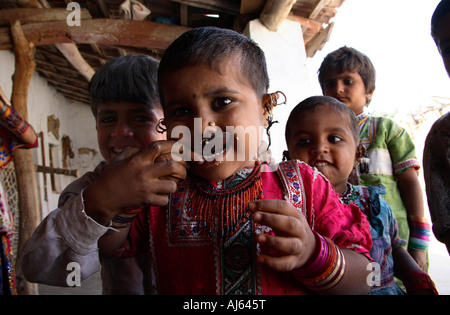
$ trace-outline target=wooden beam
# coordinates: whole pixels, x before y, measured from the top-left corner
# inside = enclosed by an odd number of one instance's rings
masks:
[[[177,38],[182,34],[191,28],[144,21],[122,20],[102,19],[94,19],[82,21],[81,26],[76,26],[72,27],[67,25],[66,21],[58,21],[43,23],[33,23],[22,26],[26,38],[36,46],[63,43],[96,44],[104,45],[123,46],[165,49]],[[13,46],[8,29],[4,28],[0,28],[0,49],[9,49]]]
[[[40,209],[38,201],[37,185],[32,157],[30,150],[17,150],[15,153],[15,169],[18,191],[19,211],[19,251],[27,240],[29,239],[40,221]],[[27,100],[29,84],[35,69],[34,56],[35,49],[33,44],[27,41],[22,31],[20,23],[21,22],[17,21],[11,25],[11,32],[14,44],[15,64],[15,70],[12,78],[13,86],[11,101],[18,113],[26,120],[28,120]],[[27,282],[22,276],[20,264],[17,264],[17,287],[20,294],[37,294],[37,285]]]
[[[322,30],[323,28],[323,23],[322,23],[309,19],[299,16],[294,15],[290,15],[286,18],[289,20],[299,22],[301,26],[312,31],[316,33]]]
[[[26,24],[33,23],[56,21],[66,21],[67,16],[70,12],[68,10],[60,8],[47,9],[31,8],[16,8],[12,9],[4,9],[0,10],[0,26],[9,26],[13,21],[19,20],[22,26]],[[81,21],[92,18],[87,9],[80,9],[80,17]]]
[[[91,77],[94,75],[95,71],[86,61],[82,56],[79,51],[76,45],[72,43],[63,43],[59,44],[54,44],[57,48],[71,64],[76,70],[85,77],[87,81],[90,81]]]
[[[307,57],[308,57],[312,58],[315,54],[317,50],[321,50],[329,39],[331,35],[332,30],[334,26],[334,23],[330,23],[325,29],[314,36],[306,45],[306,51]]]
[[[173,2],[177,2],[181,4],[185,4],[189,6],[210,10],[221,12],[233,15],[238,15],[240,12],[240,4],[235,2],[230,1],[216,0],[172,0]]]
[[[259,18],[261,22],[265,27],[271,31],[276,31],[280,26],[286,19],[291,11],[292,7],[296,2],[296,0],[267,0],[263,10],[261,13]]]
[[[323,8],[331,2],[331,0],[319,0],[316,5],[312,11],[309,16],[309,19],[313,20],[319,15]]]
[[[36,172],[39,172],[47,174],[55,174],[64,175],[68,176],[79,177],[80,173],[81,172],[77,169],[72,170],[68,169],[60,168],[49,167],[47,166],[35,165],[35,168]]]

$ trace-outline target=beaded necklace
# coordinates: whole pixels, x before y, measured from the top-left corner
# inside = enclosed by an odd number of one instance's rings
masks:
[[[191,207],[193,212],[193,216],[211,230],[216,222],[219,226],[220,238],[225,239],[229,237],[247,221],[250,215],[248,208],[248,202],[255,200],[262,199],[263,195],[261,179],[260,164],[258,163],[246,179],[234,178],[232,187],[217,188],[213,186],[205,180],[199,178],[195,184],[195,189],[192,190],[191,201]],[[218,223],[215,219],[218,218]]]

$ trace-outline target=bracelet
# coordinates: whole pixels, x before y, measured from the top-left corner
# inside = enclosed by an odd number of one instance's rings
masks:
[[[426,251],[429,245],[430,241],[431,229],[427,219],[423,217],[419,217],[410,215],[408,217],[410,224],[410,235],[408,244],[408,248],[421,251]]]
[[[337,285],[342,279],[344,275],[346,266],[345,258],[341,250],[329,239],[320,235],[314,231],[313,231],[317,240],[316,247],[311,259],[302,267],[294,271],[294,276],[307,287],[313,290],[325,290],[330,289]]]
[[[2,125],[3,125],[15,135],[18,136],[22,135],[28,128],[29,126],[28,122],[21,117],[13,107],[7,105],[7,104],[3,102],[3,107],[0,112],[0,121]]]
[[[132,222],[135,217],[141,210],[140,208],[136,209],[124,211],[118,214],[112,219],[112,223],[111,227],[116,228],[122,228],[126,227]]]
[[[415,270],[408,273],[402,280],[408,294],[420,293],[420,291],[430,291],[432,294],[437,295],[439,294],[436,288],[434,283],[428,274],[420,270]]]

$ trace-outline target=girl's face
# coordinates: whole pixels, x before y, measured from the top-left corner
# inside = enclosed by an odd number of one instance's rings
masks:
[[[107,103],[98,105],[96,123],[98,143],[101,152],[106,161],[110,161],[127,147],[143,147],[157,140],[165,140],[166,134],[161,134],[156,131],[156,125],[159,119],[163,117],[163,113],[161,107],[147,108],[140,104],[125,102],[109,102]]]
[[[254,165],[254,156],[261,139],[261,134],[266,122],[261,99],[250,84],[241,74],[239,58],[233,57],[221,62],[219,72],[206,65],[188,66],[168,75],[162,85],[163,105],[168,138],[176,141],[181,140],[187,145],[187,149],[202,155],[206,161],[197,163],[194,158],[189,171],[210,181],[215,181],[225,179],[245,167]],[[240,133],[227,133],[233,131],[245,130],[246,134]],[[215,132],[216,137],[212,139],[212,134],[207,132]],[[188,131],[182,134],[178,132],[183,129]]]
[[[366,92],[365,85],[361,77],[358,72],[350,71],[346,71],[341,73],[337,70],[330,70],[324,76],[324,95],[333,97],[345,104],[348,107],[357,115],[361,114],[364,110],[364,108],[373,95],[373,91]]]
[[[315,110],[306,112],[303,116],[296,118],[296,125],[290,125],[291,136],[287,143],[290,159],[298,159],[303,161],[313,167],[315,167],[323,174],[324,174],[333,185],[336,191],[341,194],[345,191],[347,180],[355,164],[355,160],[357,156],[357,144],[348,125],[348,118],[341,114],[336,110],[329,106],[325,105],[319,105]]]

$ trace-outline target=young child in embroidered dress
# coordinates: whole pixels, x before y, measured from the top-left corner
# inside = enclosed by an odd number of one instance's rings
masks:
[[[106,63],[95,73],[90,82],[91,108],[95,118],[99,148],[105,161],[101,162],[94,171],[86,173],[67,187],[60,196],[57,209],[51,212],[38,227],[20,254],[24,274],[29,281],[59,286],[67,286],[67,267],[70,262],[80,263],[81,279],[83,280],[99,270],[101,261],[103,294],[143,294],[151,291],[146,271],[148,259],[145,255],[128,259],[99,259],[97,242],[100,236],[122,226],[133,218],[137,210],[147,204],[158,205],[165,205],[168,199],[167,194],[176,191],[176,181],[186,176],[186,163],[172,161],[170,152],[173,142],[164,141],[166,136],[157,132],[156,127],[163,114],[159,99],[157,76],[158,61],[146,55],[129,55],[116,58]],[[98,208],[115,215],[106,219],[99,216]]]
[[[356,117],[352,111],[342,103],[331,97],[323,96],[314,96],[304,100],[293,109],[288,119],[286,127],[286,140],[288,151],[283,152],[286,159],[299,159],[316,168],[328,178],[343,201],[347,204],[354,203],[360,207],[367,216],[371,226],[373,245],[369,255],[376,261],[375,270],[379,271],[379,277],[374,280],[371,290],[371,294],[388,294],[393,295],[404,294],[394,280],[394,274],[404,281],[408,294],[428,294],[436,292],[434,285],[428,275],[420,269],[418,265],[400,244],[405,241],[398,238],[398,227],[389,204],[380,197],[385,193],[383,185],[375,187],[355,186],[349,183],[348,179],[354,168],[359,166],[360,151],[358,122]],[[420,282],[413,282],[420,279]]]
[[[327,180],[304,163],[292,162],[281,163],[276,172],[269,171],[267,166],[254,158],[276,96],[267,93],[269,83],[263,51],[255,43],[243,35],[230,30],[207,27],[187,31],[167,49],[160,63],[158,74],[161,101],[164,111],[164,127],[169,138],[176,142],[173,151],[175,160],[182,158],[190,160],[187,179],[179,183],[176,192],[171,194],[167,207],[148,207],[139,212],[131,223],[116,234],[104,235],[100,241],[100,249],[103,254],[127,257],[146,251],[152,256],[152,272],[157,293],[168,294],[274,294],[323,293],[365,293],[370,290],[366,282],[371,242],[368,222],[358,207],[342,204]]]
[[[415,147],[407,132],[390,119],[381,117],[370,116],[364,112],[364,108],[369,105],[375,90],[375,68],[368,57],[355,49],[348,47],[343,47],[326,56],[320,67],[318,74],[319,81],[324,95],[331,96],[346,104],[358,117],[360,133],[360,144],[365,146],[367,152],[368,166],[364,173],[358,172],[353,176],[354,182],[366,186],[377,186],[382,183],[386,190],[386,194],[382,197],[390,204],[399,226],[399,237],[408,241],[408,251],[425,272],[427,268],[426,253],[429,241],[428,230],[424,235],[418,227],[424,219],[424,205],[421,187],[417,175],[417,171],[420,167],[415,155]]]

